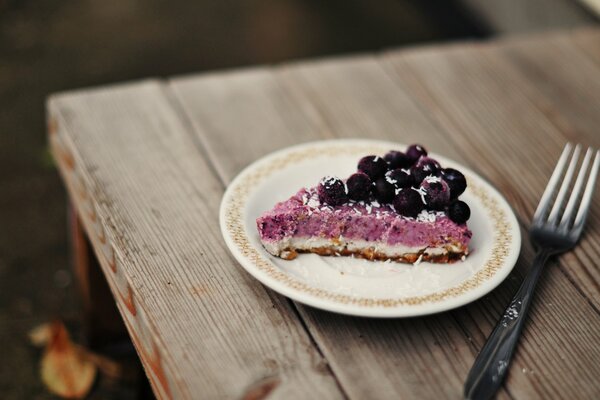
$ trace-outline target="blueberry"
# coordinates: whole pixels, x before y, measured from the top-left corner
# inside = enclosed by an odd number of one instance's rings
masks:
[[[450,219],[454,222],[458,224],[462,224],[466,222],[470,217],[471,212],[469,206],[465,202],[461,201],[456,201],[451,203],[449,207],[447,212]]]
[[[384,156],[384,160],[388,163],[389,169],[405,168],[409,167],[413,164],[413,160],[405,154],[399,151],[391,150]]]
[[[395,188],[393,184],[389,182],[386,178],[380,178],[375,182],[374,189],[374,195],[378,202],[383,203],[390,203],[394,199],[395,193]]]
[[[442,176],[444,180],[450,188],[450,194],[452,199],[456,199],[464,192],[467,186],[466,180],[463,174],[459,171],[451,168],[447,168],[442,171]]]
[[[421,187],[425,193],[425,198],[428,208],[436,210],[442,210],[449,203],[450,197],[450,189],[447,183],[438,177],[428,177],[423,180]]]
[[[422,182],[427,176],[438,176],[440,173],[440,164],[435,160],[431,158],[425,156],[420,158],[417,162],[411,169],[411,174],[413,175],[415,183],[418,184]]]
[[[400,191],[396,196],[393,201],[393,205],[395,209],[399,214],[410,217],[415,217],[421,212],[424,207],[421,196],[417,191],[411,188],[405,188]]]
[[[391,183],[398,188],[402,188],[412,186],[414,183],[414,178],[409,171],[400,169],[394,169],[386,173],[386,179]]]
[[[419,158],[423,156],[427,156],[427,152],[424,147],[421,146],[417,144],[413,144],[407,148],[406,155],[411,161],[411,163],[412,163],[416,162]]]
[[[344,182],[340,179],[336,177],[326,176],[319,183],[317,190],[320,202],[333,206],[336,206],[342,204],[348,200],[346,189]]]
[[[346,182],[346,184],[348,191],[348,197],[353,200],[359,201],[368,199],[371,192],[372,182],[368,175],[362,172],[358,172],[351,175]]]
[[[440,170],[441,166],[438,161],[430,157],[426,156],[422,156],[416,163],[415,166],[418,167],[422,167],[428,165],[432,167],[433,169]]]
[[[387,163],[382,157],[377,156],[369,155],[371,156],[366,156],[361,159],[358,164],[358,170],[367,174],[372,181],[374,181],[378,178],[382,177],[387,171]]]

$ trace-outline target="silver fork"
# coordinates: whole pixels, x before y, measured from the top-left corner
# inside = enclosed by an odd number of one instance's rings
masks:
[[[527,315],[539,277],[548,258],[572,249],[576,244],[581,236],[591,202],[600,165],[600,151],[596,151],[592,167],[589,168],[594,150],[588,147],[566,205],[563,208],[579,159],[582,146],[576,145],[569,163],[572,145],[567,143],[539,203],[529,232],[531,241],[538,250],[531,268],[514,297],[477,357],[468,375],[464,388],[464,398],[472,400],[489,399],[496,393],[503,381]],[[564,178],[553,203],[552,199],[560,182]],[[580,199],[581,191],[588,175],[583,194]]]

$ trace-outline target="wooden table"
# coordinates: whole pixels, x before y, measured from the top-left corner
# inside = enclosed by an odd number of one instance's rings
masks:
[[[532,260],[532,246],[525,240],[520,260],[510,277],[488,296],[460,309],[424,318],[381,320],[349,317],[313,309],[291,301],[262,286],[241,269],[226,249],[219,230],[217,212],[224,188],[243,167],[271,151],[301,142],[338,137],[384,138],[406,143],[419,142],[436,152],[464,163],[487,177],[512,203],[524,231],[565,141],[572,141],[600,147],[600,30],[593,28],[495,41],[426,46],[365,55],[211,73],[165,80],[155,79],[54,95],[48,102],[49,139],[70,196],[158,398],[279,398],[426,399],[459,398],[469,368]],[[596,201],[582,243],[573,251],[551,262],[538,290],[529,321],[499,399],[562,398],[569,399],[600,398],[600,202]],[[79,252],[78,270],[88,309],[95,308],[93,265]],[[79,249],[86,246],[76,219],[73,234]]]

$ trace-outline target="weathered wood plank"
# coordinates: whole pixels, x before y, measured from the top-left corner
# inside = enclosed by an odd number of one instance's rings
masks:
[[[574,44],[580,49],[585,52],[587,56],[594,60],[596,63],[600,65],[600,31],[596,28],[590,27],[588,28],[583,28],[575,30],[569,35]]]
[[[217,81],[214,75],[176,79],[171,85],[217,168],[230,173],[223,180],[228,183],[240,168],[264,154],[284,146],[298,143],[294,129],[300,129],[299,135],[302,139],[345,136],[384,138],[407,142],[420,141],[445,154],[453,152],[438,141],[443,134],[422,114],[411,100],[398,91],[394,83],[371,58],[359,58],[350,60],[332,61],[274,69],[271,75],[260,74],[260,78],[252,71],[226,76]],[[422,319],[400,320],[380,320],[353,318],[320,311],[297,304],[298,308],[315,340],[322,350],[349,398],[448,398],[460,396],[463,381],[474,357],[475,350],[451,315],[445,314]],[[242,141],[249,125],[260,131],[274,132],[268,141],[250,145],[251,151],[234,153],[224,150],[218,143]],[[226,110],[230,110],[229,102],[244,106],[232,122]],[[289,115],[307,120],[293,126],[285,123]],[[256,119],[254,108],[261,110],[260,115],[269,115],[266,123]],[[226,125],[227,129],[214,130],[210,127]],[[273,106],[272,98],[279,99],[277,108]],[[504,392],[499,398],[509,397]]]
[[[596,147],[600,147],[600,134],[598,127],[600,104],[600,64],[596,63],[579,48],[570,35],[562,33],[553,33],[503,41],[496,44],[499,54],[518,69],[518,74],[538,92],[541,99],[538,106],[555,125],[559,126],[562,132],[570,139],[585,139],[584,143]],[[600,53],[600,34],[595,41]]]
[[[498,1],[476,0],[459,0],[481,19],[492,31],[502,34],[513,34],[519,32],[533,32],[546,31],[550,29],[562,29],[579,26],[588,23],[593,23],[594,19],[593,15],[580,4],[571,0],[508,0]],[[583,2],[596,1],[594,0],[579,0]]]
[[[559,119],[562,111],[542,99],[528,81],[499,53],[494,44],[486,45],[468,45],[391,53],[382,60],[401,87],[415,98],[445,130],[456,144],[463,149],[464,158],[481,171],[508,197],[522,221],[529,221],[566,138],[577,141],[583,137],[575,131],[566,131],[548,115],[548,110]],[[591,377],[600,372],[594,359],[600,356],[595,344],[599,341],[600,316],[580,289],[568,280],[564,272],[572,260],[562,257],[559,263],[552,263],[542,280],[523,340],[517,352],[507,383],[511,395],[520,398],[595,398],[600,392],[600,385]],[[504,287],[516,289],[510,280],[487,298],[465,308],[467,313],[453,312],[479,348],[511,295],[504,291]],[[523,273],[531,259],[531,248],[527,242],[516,272]],[[598,222],[591,221],[585,240],[598,242]],[[595,204],[593,214],[599,213]],[[576,252],[585,253],[580,246]]]
[[[327,136],[327,132],[321,132],[314,118],[307,118],[304,113],[293,104],[278,83],[272,77],[271,71],[265,68],[257,68],[244,70],[210,74],[202,77],[202,83],[198,85],[193,77],[176,79],[177,95],[185,98],[184,108],[201,143],[223,182],[229,182],[250,160],[254,160],[274,149],[280,148],[292,143],[304,142]],[[227,156],[228,162],[218,162],[214,157]],[[252,101],[248,101],[248,95],[253,96]],[[231,135],[232,130],[238,134]]]
[[[498,43],[498,50],[511,64],[515,65],[523,81],[528,81],[540,94],[541,100],[538,106],[560,129],[571,140],[575,142],[579,141],[582,145],[600,148],[600,75],[600,65],[589,58],[574,44],[569,35],[561,34],[535,36]],[[600,254],[600,240],[594,234],[585,236],[576,250],[565,255],[565,272],[595,304],[600,309],[600,271],[594,261]],[[591,228],[598,227],[600,219],[593,208],[590,223]],[[600,35],[596,41],[600,46]],[[555,110],[561,110],[558,115]]]
[[[329,370],[287,300],[265,289],[238,268],[222,242],[217,219],[222,187],[199,152],[188,129],[171,106],[160,83],[150,82],[55,96],[49,102],[50,136],[53,152],[99,258],[118,305],[157,395],[166,398],[249,398],[272,389],[271,398],[339,398],[343,396]]]

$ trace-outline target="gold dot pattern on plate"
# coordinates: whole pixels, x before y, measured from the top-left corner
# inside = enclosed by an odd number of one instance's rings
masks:
[[[323,156],[378,154],[386,152],[387,148],[372,146],[346,145],[342,147],[333,145],[302,148],[269,160],[240,179],[233,188],[233,193],[225,209],[227,230],[234,243],[243,256],[269,277],[294,289],[322,299],[344,304],[351,304],[366,307],[389,307],[417,305],[424,303],[433,303],[464,294],[494,276],[507,257],[512,239],[509,222],[503,209],[499,207],[495,199],[489,196],[485,189],[474,182],[472,178],[466,176],[470,192],[480,200],[494,226],[494,236],[491,254],[481,269],[471,277],[458,285],[444,290],[421,296],[377,299],[345,295],[310,286],[286,274],[259,252],[250,242],[244,227],[244,206],[249,195],[255,187],[261,183],[273,173],[296,163]]]

